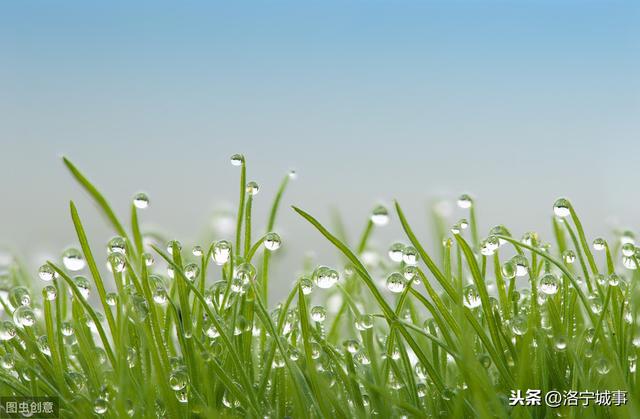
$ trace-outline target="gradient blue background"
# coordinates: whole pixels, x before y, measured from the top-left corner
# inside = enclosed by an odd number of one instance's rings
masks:
[[[548,230],[552,203],[557,196],[568,195],[584,218],[590,236],[608,233],[612,226],[638,228],[639,97],[640,3],[633,1],[492,1],[154,2],[13,1],[0,4],[0,126],[2,203],[0,207],[0,240],[37,260],[75,241],[67,207],[69,199],[75,199],[96,243],[110,237],[103,223],[63,168],[58,156],[69,155],[108,196],[124,217],[133,192],[147,190],[153,203],[143,218],[188,243],[207,223],[215,204],[225,201],[235,204],[237,170],[227,163],[232,152],[243,152],[249,161],[249,177],[264,186],[255,206],[262,220],[281,176],[291,167],[301,174],[284,201],[297,204],[326,221],[331,207],[340,207],[354,236],[374,203],[400,199],[423,236],[427,231],[426,210],[430,198],[470,192],[476,196],[484,233],[495,223],[504,222],[518,235],[530,229]],[[280,228],[294,258],[311,249],[328,253],[328,247],[308,226],[285,207]],[[396,221],[376,237],[379,242],[401,237]],[[455,209],[451,222],[464,214]]]

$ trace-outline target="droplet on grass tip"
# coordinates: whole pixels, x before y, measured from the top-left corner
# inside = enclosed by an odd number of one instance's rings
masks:
[[[398,243],[394,243],[389,247],[388,254],[389,258],[394,262],[398,263],[402,261],[403,257],[403,252],[405,247],[404,244],[397,242]]]
[[[52,301],[56,299],[57,295],[57,291],[56,287],[51,285],[48,285],[43,288],[42,292],[43,296],[46,300]]]
[[[213,248],[212,257],[213,261],[218,265],[223,265],[228,262],[231,254],[231,245],[228,241],[224,240],[220,240],[215,243]]]
[[[362,331],[373,328],[373,317],[369,314],[360,314],[362,315],[358,316],[355,322],[355,326],[357,330]]]
[[[373,223],[378,226],[383,226],[389,223],[389,216],[388,211],[383,205],[377,205],[373,210],[371,214],[370,218]]]
[[[258,194],[260,189],[258,184],[254,181],[250,181],[252,182],[248,182],[246,186],[246,191],[249,195],[254,196]]]
[[[270,232],[265,236],[264,245],[267,250],[274,251],[280,248],[282,242],[280,237],[277,233],[273,232]]]
[[[171,255],[173,255],[173,252],[174,246],[179,252],[182,248],[182,246],[180,242],[176,240],[172,240],[167,243],[167,252]]]
[[[471,309],[479,307],[481,305],[481,301],[480,296],[475,285],[467,285],[463,290],[463,303],[466,307]]]
[[[594,250],[599,251],[601,251],[605,249],[606,245],[606,241],[602,238],[595,238],[593,242],[593,246]]]
[[[27,306],[20,306],[14,311],[13,316],[13,320],[16,326],[20,328],[29,327],[33,326],[36,321],[36,316],[34,310]]]
[[[77,248],[69,248],[63,253],[62,257],[63,263],[66,269],[70,271],[77,271],[81,270],[85,267],[86,263],[82,254]]]
[[[632,243],[624,243],[621,248],[621,253],[622,251],[623,256],[630,257],[634,255],[636,251],[635,245]]]
[[[463,209],[467,209],[472,207],[473,201],[471,197],[467,194],[463,194],[458,198],[457,203],[458,207]]]
[[[236,154],[232,155],[230,160],[232,165],[235,166],[240,166],[244,163],[245,159],[243,155],[241,154]]]
[[[186,265],[184,268],[184,274],[187,279],[191,282],[194,282],[200,272],[200,268],[194,263],[193,263]]]
[[[562,257],[565,263],[569,264],[573,264],[575,262],[576,256],[575,252],[569,248],[562,253]]]
[[[387,278],[386,283],[387,289],[393,293],[401,293],[405,288],[405,279],[403,275],[397,272],[395,272],[390,274]]]
[[[144,193],[141,192],[136,194],[133,199],[133,203],[136,208],[141,209],[146,209],[149,205],[149,200],[148,196]]]
[[[402,258],[404,262],[408,265],[416,265],[419,259],[418,252],[414,247],[410,246],[406,246],[403,251],[403,255]]]
[[[559,288],[559,282],[557,278],[554,274],[548,273],[540,277],[539,283],[539,287],[540,291],[548,295],[553,295],[557,293]]]
[[[316,322],[324,322],[326,318],[326,309],[322,306],[314,306],[311,310],[310,315],[311,313],[311,319]]]
[[[325,266],[320,266],[314,271],[313,276],[314,281],[317,286],[324,289],[330,288],[339,280],[339,276],[338,272],[332,269]]]
[[[570,203],[567,199],[563,198],[560,198],[555,201],[553,208],[554,214],[558,217],[562,218],[566,217],[570,215]]]
[[[53,268],[49,265],[48,264],[44,264],[39,268],[38,273],[38,275],[42,281],[51,281],[55,276],[55,272]]]
[[[203,251],[201,247],[196,245],[196,246],[193,247],[192,252],[193,256],[197,257],[201,257],[203,255]]]
[[[126,265],[126,261],[124,256],[120,253],[112,253],[107,257],[108,263],[107,267],[114,272],[119,273],[124,272]]]

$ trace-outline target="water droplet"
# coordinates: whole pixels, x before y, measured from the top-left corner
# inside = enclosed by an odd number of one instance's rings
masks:
[[[500,244],[498,238],[494,236],[489,236],[487,239],[483,240],[480,244],[480,250],[482,255],[487,256],[493,255],[498,248]]]
[[[118,299],[118,295],[114,292],[110,292],[106,294],[105,299],[107,305],[112,306],[116,306]]]
[[[601,375],[605,375],[609,373],[611,367],[609,362],[606,358],[602,357],[595,363],[596,371]]]
[[[51,281],[56,275],[55,271],[50,265],[46,264],[43,264],[39,269],[38,274],[41,280],[46,281]]]
[[[388,290],[394,293],[401,293],[405,288],[405,279],[403,275],[399,273],[395,272],[388,276],[386,281],[386,285]]]
[[[427,387],[425,383],[418,383],[416,386],[417,393],[418,397],[422,398],[426,396],[427,394]]]
[[[241,280],[243,285],[246,285],[255,278],[256,274],[256,269],[252,264],[245,262],[238,264],[234,269],[234,277]]]
[[[307,295],[311,294],[313,287],[313,283],[310,279],[306,277],[302,277],[299,281],[300,286],[304,295]]]
[[[357,330],[362,331],[370,329],[373,327],[373,317],[369,314],[360,314],[362,315],[358,316],[355,322],[355,326]]]
[[[635,245],[632,243],[626,243],[622,245],[621,250],[622,254],[627,257],[630,257],[634,255],[636,251]]]
[[[16,326],[22,328],[26,327],[30,327],[34,325],[36,321],[36,316],[34,311],[30,307],[26,306],[20,306],[14,311],[13,316],[13,320]]]
[[[31,303],[31,298],[29,290],[23,286],[16,286],[11,289],[9,295],[9,300],[13,306],[29,306]]]
[[[228,262],[231,254],[231,245],[228,241],[224,240],[220,240],[215,243],[213,248],[212,257],[213,261],[218,265],[223,265]]]
[[[548,273],[544,275],[539,279],[539,290],[544,293],[548,295],[553,295],[557,293],[559,288],[559,282],[557,278],[554,274]]]
[[[528,320],[526,316],[520,315],[516,315],[511,321],[511,329],[514,334],[519,336],[523,336],[527,332],[528,328]]]
[[[145,265],[148,267],[152,266],[153,265],[155,261],[153,255],[152,255],[149,253],[143,253],[143,257]]]
[[[78,271],[84,268],[86,264],[81,252],[75,248],[69,248],[63,253],[62,257],[63,263],[66,269],[70,271]]]
[[[489,355],[484,353],[479,355],[478,360],[482,366],[482,367],[486,369],[490,368],[492,361]]]
[[[56,299],[57,297],[57,291],[56,287],[51,285],[48,285],[43,288],[42,292],[43,296],[46,300],[52,301]]]
[[[264,244],[265,248],[271,251],[274,251],[280,248],[281,244],[281,239],[279,235],[278,234],[274,232],[269,232],[265,237]]]
[[[557,351],[561,351],[561,352],[566,350],[568,346],[568,342],[566,338],[563,336],[557,336],[554,341],[554,347]]]
[[[528,274],[528,261],[525,256],[519,255],[515,255],[511,260],[515,265],[516,268],[515,273],[516,277],[520,277],[524,276]]]
[[[609,275],[608,281],[609,285],[615,287],[619,285],[620,281],[620,276],[615,273],[613,273]]]
[[[383,226],[389,223],[389,216],[388,211],[383,205],[377,205],[373,210],[371,214],[370,218],[373,223],[378,226]]]
[[[506,279],[511,279],[515,277],[516,273],[516,266],[514,262],[512,261],[506,261],[502,266],[501,270],[503,275]]]
[[[171,388],[175,391],[181,390],[181,389],[185,388],[188,383],[189,378],[186,372],[182,369],[177,369],[172,372],[169,377],[169,384]]]
[[[120,273],[124,271],[126,266],[126,261],[124,255],[121,253],[112,253],[107,257],[108,262],[108,266],[112,272]]]
[[[625,267],[626,268],[630,270],[636,270],[638,266],[637,265],[636,259],[633,257],[623,257],[623,264]]]
[[[467,209],[471,207],[473,203],[473,201],[471,197],[467,194],[463,194],[458,198],[457,203],[458,207],[463,209]]]
[[[554,214],[558,217],[564,218],[570,215],[570,203],[567,199],[563,198],[560,198],[555,201],[553,208]]]
[[[471,309],[479,307],[481,305],[481,301],[480,296],[475,285],[467,285],[463,290],[463,303],[466,307]]]
[[[410,246],[406,246],[403,251],[403,261],[408,265],[417,265],[418,259],[419,259],[418,252],[414,247]]]
[[[593,246],[594,250],[599,251],[601,251],[605,249],[606,245],[606,241],[602,238],[596,238],[593,242]]]
[[[404,267],[403,271],[403,275],[407,281],[409,281],[414,280],[414,284],[419,284],[420,282],[419,278],[417,276],[418,272],[418,268],[416,266],[408,265]]]
[[[244,163],[245,159],[243,155],[241,154],[235,154],[231,156],[231,164],[234,166],[240,166]]]
[[[173,255],[173,252],[174,246],[179,252],[182,248],[182,246],[180,242],[176,240],[172,240],[167,243],[167,252],[171,255]]]
[[[293,180],[297,179],[298,175],[296,171],[292,169],[288,173],[289,178],[292,180]]]
[[[404,248],[405,248],[404,244],[398,242],[391,245],[388,251],[388,255],[390,259],[394,262],[398,263],[402,261]]]
[[[326,289],[332,287],[339,280],[339,276],[338,272],[332,269],[325,266],[320,266],[314,271],[313,275],[313,279],[316,285],[320,288]]]
[[[563,252],[562,257],[565,263],[569,264],[573,264],[575,262],[576,256],[575,252],[573,250],[569,249]]]
[[[86,299],[89,297],[90,291],[90,285],[88,279],[83,276],[77,276],[72,279],[82,297]],[[70,290],[71,295],[73,295],[73,291]]]
[[[17,333],[16,328],[14,323],[10,321],[0,321],[0,341],[8,341],[12,339],[16,336]]]
[[[248,182],[246,186],[246,191],[249,195],[254,196],[258,194],[260,189],[258,184],[254,181],[250,181],[252,182]]]
[[[424,380],[426,379],[428,375],[426,367],[422,363],[418,362],[417,362],[414,367],[415,372],[418,378],[422,379],[420,380]]]
[[[184,274],[187,279],[192,282],[196,281],[195,280],[198,276],[200,272],[200,268],[194,263],[193,263],[186,265],[184,268]]]
[[[197,257],[201,257],[203,255],[203,251],[201,247],[196,245],[196,246],[193,247],[192,252],[193,256]]]
[[[316,322],[324,322],[326,318],[326,309],[322,306],[314,306],[311,310],[311,319]]]
[[[149,205],[149,200],[148,196],[144,193],[141,192],[136,194],[133,199],[133,203],[137,209],[146,209]]]
[[[101,397],[99,397],[95,399],[94,403],[93,410],[96,414],[101,415],[105,414],[108,410],[109,402],[105,399]]]

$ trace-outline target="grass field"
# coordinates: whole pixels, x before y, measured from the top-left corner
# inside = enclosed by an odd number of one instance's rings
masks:
[[[34,272],[15,262],[3,268],[0,278],[2,321],[0,325],[0,396],[58,396],[61,417],[296,417],[525,417],[638,418],[636,361],[640,340],[638,324],[638,252],[632,231],[613,231],[608,239],[586,237],[575,208],[565,198],[548,204],[554,237],[544,238],[533,232],[516,239],[504,225],[488,228],[477,223],[474,199],[463,194],[456,203],[469,215],[454,224],[434,212],[435,237],[418,238],[397,201],[392,208],[375,207],[357,243],[347,243],[339,225],[328,226],[313,217],[313,209],[292,208],[337,249],[340,263],[329,268],[302,261],[288,271],[305,270],[282,302],[269,301],[269,268],[282,242],[277,233],[277,212],[291,210],[282,199],[294,173],[286,174],[273,201],[266,231],[252,231],[252,205],[259,185],[246,181],[245,157],[236,154],[230,161],[241,172],[235,237],[213,237],[193,249],[139,229],[139,219],[150,202],[144,193],[134,196],[126,223],[115,215],[105,198],[68,159],[63,163],[100,209],[116,235],[104,249],[90,248],[80,215],[72,201],[69,208],[77,236],[77,247],[69,248]],[[391,220],[400,224],[406,236],[405,243],[390,243],[384,248],[373,248],[368,239]],[[536,390],[540,390],[540,406],[520,405],[518,390],[526,403],[536,403]],[[545,395],[560,394],[559,406]]]

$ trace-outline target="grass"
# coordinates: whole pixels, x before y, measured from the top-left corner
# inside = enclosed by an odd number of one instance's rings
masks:
[[[293,206],[293,210],[336,249],[342,262],[335,268],[300,263],[305,270],[282,303],[269,302],[269,269],[281,240],[273,230],[291,174],[285,176],[275,197],[263,236],[252,230],[252,207],[257,186],[246,182],[246,160],[238,154],[231,160],[241,171],[235,237],[215,238],[188,252],[177,240],[166,241],[139,228],[140,209],[147,206],[146,196],[139,195],[133,200],[128,230],[99,191],[66,157],[65,166],[102,212],[116,234],[104,259],[91,249],[77,207],[69,203],[80,252],[70,249],[62,260],[45,261],[37,276],[15,261],[0,276],[3,318],[0,324],[0,396],[57,396],[62,417],[372,417],[594,417],[631,418],[640,416],[636,362],[640,339],[638,324],[638,253],[631,232],[612,232],[611,242],[598,238],[590,245],[576,211],[567,200],[557,200],[551,217],[554,235],[550,243],[532,232],[516,240],[504,226],[497,226],[481,237],[473,199],[465,195],[458,202],[469,215],[449,229],[447,220],[434,211],[436,249],[419,239],[397,201],[394,216],[377,206],[354,247],[347,242],[340,221],[330,230],[308,212]],[[624,406],[508,406],[512,390],[553,391],[625,391],[629,400]],[[377,250],[369,243],[378,228],[396,215],[407,241]]]

